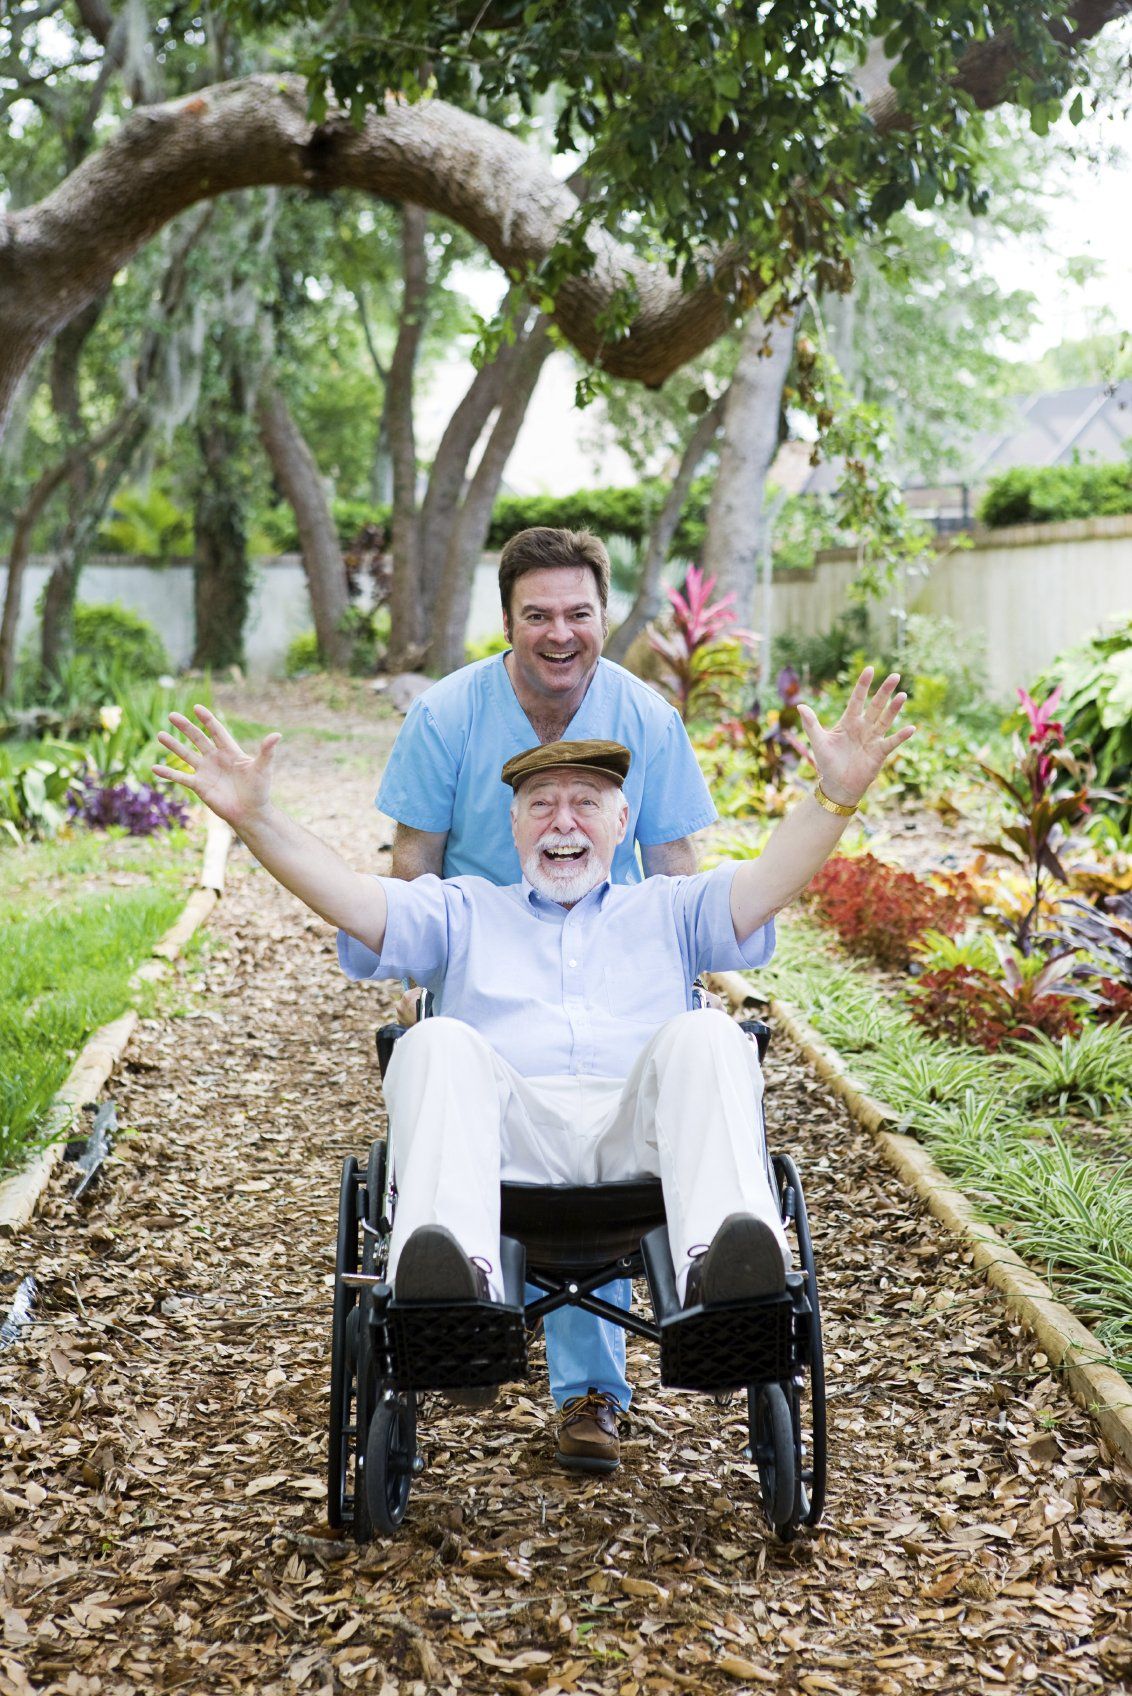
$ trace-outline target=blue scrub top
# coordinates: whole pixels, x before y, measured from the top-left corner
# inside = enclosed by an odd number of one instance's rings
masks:
[[[500,654],[457,670],[431,687],[414,702],[396,739],[375,803],[382,812],[413,829],[447,833],[443,877],[474,875],[501,886],[520,882],[522,876],[509,825],[512,792],[499,775],[506,760],[538,743],[538,738],[515,693]],[[656,691],[615,663],[600,658],[593,678],[563,740],[610,739],[625,744],[633,756],[624,791],[630,810],[626,836],[615,852],[611,878],[618,884],[642,880],[636,844],[651,846],[682,838],[711,824],[718,816],[678,713]]]

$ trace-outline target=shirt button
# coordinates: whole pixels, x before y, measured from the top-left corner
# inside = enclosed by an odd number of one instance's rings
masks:
[[[569,967],[573,968],[577,966],[577,960],[572,958],[568,962]]]

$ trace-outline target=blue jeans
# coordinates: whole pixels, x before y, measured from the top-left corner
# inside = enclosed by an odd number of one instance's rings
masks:
[[[548,1314],[544,1321],[551,1394],[559,1408],[571,1397],[584,1396],[591,1388],[612,1396],[622,1411],[629,1409],[632,1393],[626,1377],[626,1333],[620,1326],[576,1307],[565,1306]],[[595,1295],[626,1310],[631,1306],[632,1280],[627,1278],[614,1281],[596,1290]],[[529,1303],[544,1293],[528,1283],[524,1296]]]

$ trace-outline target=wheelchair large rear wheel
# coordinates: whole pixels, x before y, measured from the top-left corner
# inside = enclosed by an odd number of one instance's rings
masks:
[[[406,1512],[416,1461],[416,1415],[414,1399],[411,1394],[381,1396],[369,1424],[364,1471],[368,1513],[374,1529],[389,1536],[400,1526]]]
[[[797,1443],[797,1470],[800,1489],[799,1520],[813,1528],[821,1519],[826,1496],[827,1472],[827,1436],[826,1393],[818,1282],[804,1193],[796,1165],[789,1155],[775,1154],[773,1161],[785,1225],[794,1229],[800,1265],[806,1276],[806,1292],[811,1311],[805,1375],[793,1381],[789,1396]]]
[[[357,1212],[358,1162],[352,1155],[344,1161],[340,1190],[333,1307],[328,1465],[328,1520],[332,1529],[341,1529],[353,1523],[356,1425],[353,1419],[360,1316],[356,1291],[341,1284],[341,1274],[358,1270],[358,1216]]]

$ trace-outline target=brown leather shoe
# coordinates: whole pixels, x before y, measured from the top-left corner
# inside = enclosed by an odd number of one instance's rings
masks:
[[[610,1473],[620,1465],[620,1449],[617,1423],[618,1405],[613,1397],[590,1387],[586,1395],[571,1398],[564,1402],[558,1431],[557,1464],[567,1470],[595,1473]]]

